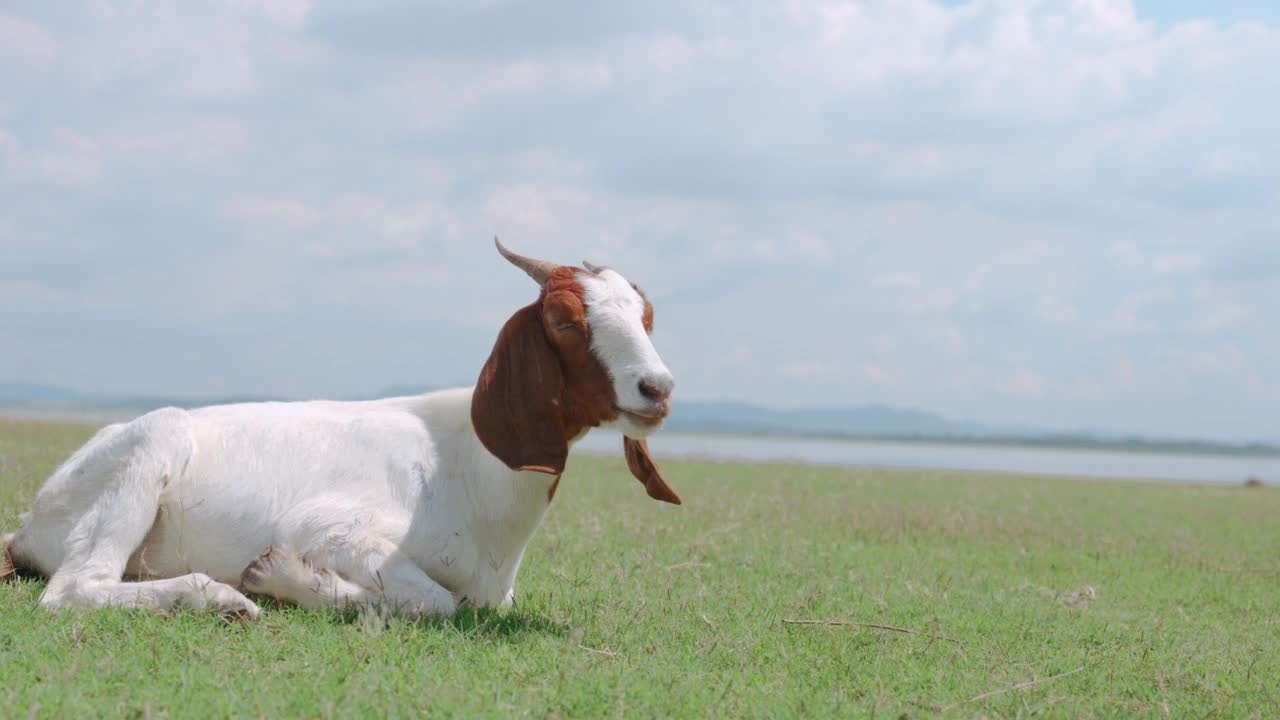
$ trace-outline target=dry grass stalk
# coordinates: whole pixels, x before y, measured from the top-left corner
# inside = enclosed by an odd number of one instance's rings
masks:
[[[879,624],[837,620],[782,620],[783,624],[790,625],[838,626],[877,630],[922,636],[953,643],[960,644],[958,640],[947,637],[900,627]]]
[[[982,694],[963,702],[948,706],[945,710],[953,709],[962,705],[974,703],[993,697],[1011,692],[1028,689],[1053,681],[1077,674],[1084,671],[1086,667],[1082,666],[1073,670],[1053,676],[1028,681],[1006,688]]]

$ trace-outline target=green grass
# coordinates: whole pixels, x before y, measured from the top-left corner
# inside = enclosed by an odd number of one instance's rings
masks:
[[[230,626],[211,616],[182,611],[171,618],[124,610],[49,615],[36,610],[40,581],[0,584],[0,717],[220,717],[620,716],[1007,717],[1278,717],[1280,709],[1280,492],[1271,489],[1219,488],[930,472],[898,472],[706,463],[666,463],[666,474],[687,501],[681,509],[650,502],[619,459],[575,459],[520,571],[517,609],[465,615],[448,622],[409,623],[365,613],[309,612],[270,606],[256,624]],[[12,531],[43,477],[91,432],[83,427],[0,422],[0,528]],[[832,619],[885,624],[943,636],[956,642],[872,629],[784,625],[785,619]],[[1086,584],[1097,588],[1096,602],[1070,608],[1063,597]],[[1015,685],[1077,671],[1024,689]]]

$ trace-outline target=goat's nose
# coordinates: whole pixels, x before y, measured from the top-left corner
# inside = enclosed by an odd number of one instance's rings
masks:
[[[658,376],[641,379],[638,384],[638,390],[642,396],[654,402],[662,402],[667,400],[671,395],[673,389],[674,383],[673,379],[668,375],[666,376]]]

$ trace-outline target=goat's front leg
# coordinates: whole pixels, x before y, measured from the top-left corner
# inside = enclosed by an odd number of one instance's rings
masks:
[[[241,585],[251,592],[269,596],[307,608],[346,607],[355,604],[384,605],[396,614],[414,617],[425,615],[449,616],[455,612],[457,605],[451,593],[432,579],[399,550],[386,547],[371,551],[367,548],[341,550],[328,554],[329,567],[314,567],[292,550],[273,545],[248,566],[242,575]]]

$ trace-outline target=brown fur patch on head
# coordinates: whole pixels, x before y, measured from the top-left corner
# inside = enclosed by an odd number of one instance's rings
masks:
[[[545,287],[542,299],[543,315],[547,336],[559,354],[565,379],[562,425],[565,433],[566,442],[592,427],[615,420],[617,399],[611,376],[591,350],[591,330],[586,318],[586,303],[585,290],[578,279],[579,270],[563,266],[552,273]]]
[[[557,476],[548,493],[548,503],[554,497],[567,461],[568,443],[588,429],[617,419],[617,398],[610,374],[591,350],[591,329],[586,318],[586,291],[579,279],[580,270],[561,265],[549,273],[537,301],[516,312],[505,324],[478,379],[471,406],[473,427],[485,448],[513,470],[537,471]],[[653,499],[680,505],[680,496],[668,485],[650,455],[644,440],[624,439],[624,450],[629,468]],[[644,301],[643,324],[647,333],[653,330],[653,307],[640,289],[633,285]]]
[[[586,321],[585,294],[573,268],[561,267],[552,272],[536,302],[516,312],[503,328],[477,382],[471,410],[473,425],[486,448],[510,468],[559,475],[564,471],[569,441],[587,429],[615,419],[616,398],[609,375],[590,349],[590,330]]]
[[[646,294],[636,284],[632,283],[632,287],[640,296],[644,303],[644,308],[642,318],[642,324],[647,333],[652,333],[654,328],[654,309]]]

